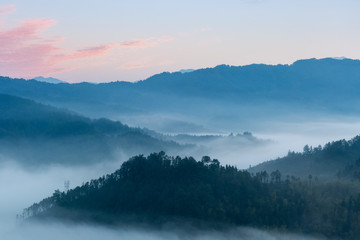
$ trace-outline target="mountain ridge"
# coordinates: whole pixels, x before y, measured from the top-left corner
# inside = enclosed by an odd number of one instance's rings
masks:
[[[277,159],[266,161],[250,168],[249,171],[254,173],[264,171],[272,172],[273,171],[278,170],[284,174],[293,175],[299,177],[306,178],[309,176],[316,176],[324,180],[334,179],[339,177],[347,179],[360,180],[359,174],[360,172],[360,134],[347,141],[348,140],[343,139],[326,143],[324,146],[320,145],[316,147],[305,145],[303,151],[304,152],[293,152],[289,151],[288,155]]]
[[[6,161],[6,159],[11,159],[26,166],[32,166],[36,167],[44,165],[54,164],[77,165],[94,163],[109,160],[117,160],[120,153],[127,155],[137,154],[140,152],[147,153],[155,150],[162,150],[169,149],[178,150],[182,149],[186,146],[178,144],[173,141],[166,141],[147,134],[145,130],[130,127],[117,121],[112,121],[104,118],[96,119],[91,119],[65,109],[61,109],[41,104],[34,101],[9,95],[0,94],[0,162]]]
[[[172,73],[166,72],[154,75],[144,80],[132,83],[128,82],[116,82],[93,84],[84,82],[72,84],[53,84],[0,77],[0,93],[8,94],[31,99],[44,103],[73,110],[87,116],[115,118],[120,115],[119,120],[129,123],[131,119],[139,120],[141,115],[156,114],[162,115],[171,114],[177,114],[186,121],[199,125],[208,124],[205,128],[211,128],[215,125],[229,126],[233,128],[238,128],[256,119],[274,119],[282,115],[286,116],[305,113],[311,116],[324,114],[353,115],[360,111],[360,102],[357,89],[360,89],[360,61],[348,59],[340,60],[327,58],[323,59],[310,59],[297,61],[290,65],[275,65],[255,64],[237,67],[225,65],[197,70],[184,74],[177,72]],[[214,120],[230,113],[234,115],[234,119],[241,120],[237,122],[221,122]],[[146,127],[153,128],[151,124],[147,126],[145,120],[136,124]],[[242,128],[249,129],[249,124]],[[207,123],[201,120],[207,118]]]
[[[67,82],[60,80],[56,78],[50,77],[45,77],[39,76],[32,79],[42,82],[45,82],[55,84],[63,83],[67,83]]]

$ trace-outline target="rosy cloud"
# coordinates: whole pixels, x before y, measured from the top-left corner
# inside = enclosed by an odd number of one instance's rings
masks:
[[[46,29],[55,23],[55,21],[51,19],[31,19],[25,21],[18,26],[11,29],[5,30],[0,30],[0,45],[2,50],[6,47],[23,47],[26,43],[31,44],[30,41],[39,40],[41,39],[40,31]]]
[[[8,5],[0,6],[0,15],[5,14],[11,13],[15,12],[15,5],[10,4]]]
[[[140,39],[128,41],[124,41],[119,43],[111,43],[103,45],[91,47],[74,51],[73,53],[55,56],[53,60],[59,61],[74,60],[80,59],[89,58],[102,55],[114,48],[120,47],[121,48],[142,48],[153,47],[163,42],[167,42],[173,40],[173,38],[165,37],[161,37],[163,38],[156,38]]]
[[[155,38],[141,39],[130,41],[125,41],[120,43],[120,46],[123,47],[127,47],[131,48],[134,47],[139,48],[148,47],[152,47],[157,45],[160,43],[164,42],[168,42],[174,40],[172,37],[163,37],[159,38]]]
[[[107,45],[96,46],[78,50],[74,51],[73,53],[60,55],[54,56],[52,58],[53,61],[58,62],[72,60],[82,59],[89,58],[101,55],[105,53],[112,48],[116,47],[115,46],[114,44],[105,44]]]
[[[29,78],[41,75],[50,75],[54,73],[72,70],[81,66],[73,60],[87,59],[104,55],[112,49],[117,48],[141,48],[152,47],[164,42],[170,41],[173,39],[168,37],[141,39],[126,41],[115,43],[111,43],[70,51],[57,47],[62,38],[48,39],[41,33],[56,23],[54,19],[30,19],[24,21],[18,26],[8,29],[0,28],[0,75]],[[15,7],[7,6],[0,8],[0,13],[7,13],[13,11]]]
[[[10,29],[0,29],[0,75],[7,75],[17,77],[27,77],[32,75],[32,73],[48,72],[47,56],[50,55],[59,50],[56,46],[50,43],[41,43],[42,37],[39,31],[46,29],[55,23],[55,21],[51,19],[31,19],[23,22],[20,25]],[[49,67],[55,69],[55,66]]]

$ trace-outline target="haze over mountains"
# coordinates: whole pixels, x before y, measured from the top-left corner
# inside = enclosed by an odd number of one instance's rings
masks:
[[[33,79],[41,82],[44,82],[56,84],[61,83],[65,83],[67,82],[54,78],[50,77],[44,78],[46,77],[38,76],[40,77],[36,77]]]
[[[57,108],[37,103],[31,100],[8,95],[0,94],[0,162],[7,160],[13,160],[28,167],[36,167],[42,165],[56,164],[73,165],[90,164],[130,157],[138,153],[146,154],[156,151],[165,151],[178,155],[191,155],[199,157],[203,155],[220,155],[220,153],[229,151],[236,152],[266,146],[269,142],[257,138],[248,133],[232,135],[164,135],[148,129],[130,127],[119,122],[103,118],[97,119],[91,119],[65,109]]]
[[[172,1],[166,0],[108,1],[90,0],[86,1],[0,0],[0,240],[298,240],[360,240],[360,0],[306,0]]]
[[[358,135],[348,141],[344,139],[330,142],[321,147],[321,145],[314,147],[306,145],[303,152],[299,152],[289,151],[288,155],[274,160],[264,162],[248,170],[254,173],[264,171],[272,172],[278,170],[283,174],[305,178],[309,176],[315,176],[323,180],[330,180],[336,178],[355,179],[360,181],[360,136]]]
[[[185,128],[186,132],[197,131],[202,128],[202,132],[217,130],[225,130],[230,131],[235,128],[249,128],[255,126],[254,122],[261,123],[256,120],[260,118],[265,122],[276,119],[304,116],[320,117],[331,114],[353,116],[359,111],[358,89],[360,88],[360,61],[348,59],[339,60],[331,58],[315,59],[300,60],[290,65],[270,65],[256,64],[238,67],[222,65],[213,68],[201,69],[186,73],[163,73],[155,75],[145,80],[133,83],[127,82],[116,82],[97,84],[84,83],[72,84],[54,84],[1,77],[0,92],[32,99],[41,102],[67,108],[92,117],[109,117],[132,125],[145,127],[165,132],[171,132],[174,128],[176,133]]]
[[[98,84],[86,83],[71,84],[67,83],[53,84],[38,81],[0,77],[0,93],[23,97],[73,111],[92,118],[107,118],[120,121],[125,124],[141,128],[145,127],[162,133],[181,134],[195,134],[218,136],[216,141],[203,142],[204,138],[187,138],[188,143],[203,147],[182,152],[183,156],[191,154],[196,157],[207,155],[222,159],[226,163],[239,164],[244,168],[271,159],[284,156],[289,151],[298,151],[307,144],[314,146],[345,137],[349,139],[358,134],[356,122],[359,103],[357,91],[360,87],[360,60],[327,58],[300,60],[291,65],[268,65],[256,64],[238,67],[222,65],[212,68],[195,70],[187,73],[163,73],[135,83],[125,82],[115,82]],[[219,138],[232,132],[236,134],[250,131],[264,139],[273,139],[277,145],[268,145],[267,149],[257,147],[259,142],[248,141],[244,138],[229,138]],[[181,136],[168,138],[147,132],[150,136],[168,141],[179,141],[183,143]],[[341,131],[334,119],[347,117],[356,119],[348,123],[340,119]]]
[[[186,218],[189,222],[200,220],[207,226],[221,225],[261,227],[320,234],[356,239],[359,210],[354,207],[358,202],[360,167],[359,136],[352,139],[335,141],[344,137],[353,137],[360,133],[360,126],[355,122],[359,116],[360,60],[326,58],[301,60],[291,65],[269,65],[257,64],[238,67],[222,65],[213,68],[158,74],[140,82],[80,83],[49,83],[49,79],[42,81],[0,77],[0,162],[7,173],[18,171],[8,162],[17,162],[32,178],[37,179],[36,169],[42,166],[51,166],[49,171],[58,172],[61,179],[75,179],[74,190],[56,191],[54,195],[26,210],[39,213],[39,218],[53,216],[58,220],[68,219],[104,224],[123,218],[142,224],[166,223],[166,219]],[[124,164],[134,164],[124,175],[117,174],[122,168],[113,174],[101,177],[127,158],[134,155],[138,155]],[[332,120],[339,118],[349,118],[353,122],[330,122],[322,122],[323,118]],[[101,199],[116,206],[109,210],[104,206],[95,204]],[[303,152],[297,153],[297,148],[306,144],[323,147],[305,147]],[[38,201],[51,194],[47,188],[38,199],[30,201]],[[115,208],[117,212],[108,220],[108,214]],[[147,154],[160,151],[146,158],[139,154]],[[225,166],[208,157],[219,159]],[[203,160],[197,163],[192,157]],[[249,165],[256,166],[244,171]],[[92,178],[97,179],[81,185]],[[113,163],[104,167],[105,162]],[[174,157],[166,156],[163,151]],[[234,191],[243,188],[243,192]],[[42,212],[49,207],[49,212]]]
[[[116,160],[122,156],[129,156],[140,153],[148,153],[161,150],[173,151],[179,151],[186,147],[171,141],[160,140],[149,135],[144,130],[137,128],[132,128],[119,122],[115,122],[107,119],[90,119],[66,110],[40,104],[33,101],[8,95],[0,94],[0,161],[13,160],[28,167],[37,167],[42,165],[57,164],[73,165],[98,163],[103,161]]]

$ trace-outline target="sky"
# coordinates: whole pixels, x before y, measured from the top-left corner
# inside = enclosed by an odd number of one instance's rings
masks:
[[[115,1],[93,0],[31,0],[0,0],[0,75],[21,78],[32,78],[37,76],[52,77],[73,83],[82,82],[138,81],[164,71],[173,72],[182,69],[194,69],[212,67],[222,64],[235,65],[245,65],[254,63],[277,64],[290,64],[299,59],[333,57],[360,58],[360,1],[356,0],[187,0],[178,1],[170,0],[121,0]]]

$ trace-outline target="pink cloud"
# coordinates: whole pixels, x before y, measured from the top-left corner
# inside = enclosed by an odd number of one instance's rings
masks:
[[[151,47],[158,45],[159,43],[172,41],[174,39],[171,37],[163,37],[159,38],[153,38],[141,39],[129,41],[125,41],[120,43],[119,45],[122,47],[128,48],[132,48],[134,47],[136,48]]]
[[[99,56],[104,54],[109,50],[115,47],[117,45],[113,44],[105,44],[107,45],[96,46],[88,48],[77,50],[72,53],[68,54],[58,55],[53,57],[53,60],[56,61],[61,61],[74,60],[88,58]]]
[[[15,9],[15,5],[9,4],[10,5],[6,5],[0,6],[0,15],[5,14],[11,13],[15,12],[16,8]]]
[[[152,47],[164,42],[174,40],[168,37],[141,39],[106,44],[70,51],[57,47],[57,44],[64,39],[62,38],[48,39],[42,32],[57,23],[52,19],[29,19],[24,21],[19,25],[9,29],[4,29],[0,28],[0,75],[6,76],[30,78],[41,75],[47,76],[59,72],[68,71],[80,67],[79,62],[73,62],[76,60],[80,60],[92,58],[104,55],[112,49],[117,48],[141,48]],[[0,14],[10,12],[15,8],[10,6],[0,8]]]
[[[17,77],[27,77],[40,72],[48,72],[48,69],[56,69],[55,65],[50,67],[46,57],[60,50],[56,46],[50,43],[40,43],[43,38],[40,32],[55,24],[55,21],[51,19],[31,19],[23,22],[20,25],[10,29],[0,30],[0,75],[7,75]]]
[[[125,41],[121,43],[120,44],[121,47],[146,47],[152,44],[150,43],[145,39],[143,39],[141,40]]]
[[[23,44],[27,42],[41,39],[40,31],[48,28],[56,23],[53,19],[31,19],[25,21],[18,26],[11,29],[5,30],[0,30],[0,44],[1,48],[14,46],[18,46],[19,44]]]

